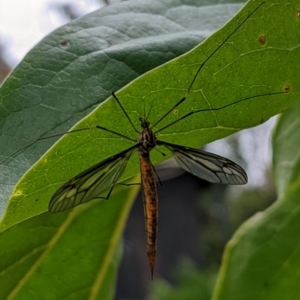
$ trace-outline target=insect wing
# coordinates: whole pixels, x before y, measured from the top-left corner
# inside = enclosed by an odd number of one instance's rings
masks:
[[[132,154],[136,149],[138,145],[135,145],[95,165],[76,176],[62,186],[52,197],[49,203],[49,212],[59,212],[73,207],[85,202],[87,202],[96,198],[106,198],[104,197],[100,197],[101,193],[110,187],[112,188],[123,173],[126,167],[128,161]]]
[[[238,165],[230,160],[214,154],[193,148],[185,147],[165,142],[159,141],[158,144],[164,146],[172,152],[177,162],[183,169],[192,174],[198,177],[206,180],[213,183],[218,183],[236,185],[247,184],[247,175],[245,171]]]

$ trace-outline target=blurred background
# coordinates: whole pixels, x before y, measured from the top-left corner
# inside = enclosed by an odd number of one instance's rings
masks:
[[[158,187],[160,201],[158,250],[154,281],[150,282],[150,273],[145,251],[146,250],[143,209],[141,194],[136,200],[127,224],[123,240],[123,259],[120,267],[115,299],[209,299],[213,288],[226,243],[241,224],[258,211],[263,210],[276,200],[276,195],[271,176],[271,156],[270,137],[275,120],[273,118],[261,126],[243,131],[228,138],[206,145],[205,150],[221,155],[234,161],[244,167],[248,175],[249,182],[246,186],[234,187],[210,184],[185,173],[171,160],[156,167],[163,185]],[[33,0],[29,1],[15,0],[1,0],[0,5],[0,82],[3,82],[10,72],[22,59],[31,48],[50,32],[74,19],[107,5],[116,3],[119,1],[75,0]]]

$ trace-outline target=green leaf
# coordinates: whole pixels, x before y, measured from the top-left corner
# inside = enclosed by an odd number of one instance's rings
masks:
[[[300,123],[300,105],[298,104],[291,109],[285,112],[279,120],[273,138],[273,147],[274,175],[280,198],[276,203],[264,212],[255,215],[242,226],[228,244],[223,260],[218,282],[213,299],[265,299],[298,299],[300,292],[298,281],[298,274],[300,266],[300,255],[298,234],[300,229],[299,219],[300,215],[299,204],[300,182],[300,157],[299,153],[300,143],[298,130]]]
[[[275,130],[272,143],[273,149],[273,171],[278,194],[278,201],[263,212],[257,214],[242,225],[228,244],[224,256],[213,299],[241,299],[245,300],[250,299],[264,300],[269,299],[299,299],[300,288],[297,280],[300,266],[300,255],[298,234],[300,229],[299,197],[300,189],[300,157],[299,152],[300,142],[298,129],[300,124],[300,106],[298,104],[283,113],[278,122]],[[285,10],[288,15],[282,14],[283,19],[288,20],[286,25],[291,31],[300,31],[299,12],[295,3]],[[290,47],[299,47],[300,37],[299,32],[295,36],[294,45],[289,39]]]
[[[135,194],[131,189],[123,188],[117,188],[110,201],[94,201],[86,205],[58,214],[53,214],[46,212],[15,225],[7,230],[1,233],[0,246],[1,259],[0,264],[0,287],[2,299],[111,299],[114,294],[114,286],[116,278],[116,273],[121,252],[119,242],[128,213],[131,207],[132,201],[123,201],[123,197],[133,199]]]
[[[279,196],[281,197],[285,197],[285,194],[289,188],[291,188],[294,182],[298,186],[297,180],[299,173],[299,167],[300,155],[299,151],[300,137],[298,133],[300,118],[299,109],[300,109],[299,105],[297,105],[285,112],[280,118],[277,124],[273,139],[273,147],[274,151],[273,156],[273,161],[274,177]]]

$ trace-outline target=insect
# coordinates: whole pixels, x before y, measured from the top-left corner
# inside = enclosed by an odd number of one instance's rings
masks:
[[[127,113],[117,96],[112,92],[112,96],[121,109],[131,126],[138,135],[137,140],[123,135],[113,130],[98,126],[96,128],[104,130],[133,142],[133,146],[100,162],[76,176],[63,185],[52,197],[49,203],[49,211],[54,213],[62,211],[97,198],[103,198],[108,199],[115,185],[123,173],[130,158],[134,151],[138,153],[140,164],[141,186],[144,202],[145,223],[147,239],[147,253],[149,261],[152,279],[154,270],[156,253],[156,244],[158,225],[158,199],[155,176],[155,171],[150,160],[150,153],[153,148],[157,146],[164,146],[167,150],[171,151],[177,162],[184,170],[198,177],[214,183],[219,183],[235,185],[239,185],[247,183],[247,174],[239,165],[223,157],[196,149],[182,146],[162,141],[157,138],[158,133],[193,114],[205,111],[218,110],[223,109],[231,105],[257,97],[266,96],[262,95],[251,96],[215,109],[205,109],[192,111],[163,127],[158,130],[153,130],[162,120],[181,105],[185,101],[192,86],[197,76],[205,64],[248,19],[258,10],[262,3],[243,20],[240,24],[211,54],[199,67],[184,97],[179,101],[159,119],[156,123],[151,126],[147,119],[142,117],[139,118],[142,130],[141,132],[136,128]],[[109,189],[106,197],[100,197],[100,195]]]
[[[243,184],[247,183],[247,177],[246,173],[240,166],[229,160],[220,156],[200,150],[173,144],[157,139],[156,134],[159,130],[154,132],[148,121],[141,117],[140,119],[142,130],[137,140],[131,139],[111,130],[108,131],[136,143],[133,146],[95,165],[76,176],[62,186],[52,197],[49,203],[49,212],[59,212],[89,201],[96,198],[103,198],[108,199],[115,185],[125,169],[128,161],[132,154],[137,150],[140,162],[141,184],[144,202],[145,224],[147,236],[147,254],[150,262],[151,276],[153,276],[156,252],[156,240],[158,225],[158,198],[153,166],[150,160],[150,151],[156,146],[163,146],[172,152],[178,164],[185,170],[198,177],[214,183],[233,184]],[[133,127],[135,131],[139,132],[132,123],[128,115],[116,95],[113,92],[112,95]],[[99,195],[110,187],[110,189],[106,197],[99,197]],[[100,130],[104,128],[97,126]],[[166,115],[172,111],[171,109]]]

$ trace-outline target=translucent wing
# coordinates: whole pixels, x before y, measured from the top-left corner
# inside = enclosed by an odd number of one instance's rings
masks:
[[[49,203],[49,207],[48,208],[50,212],[59,212],[73,207],[85,202],[87,202],[96,198],[100,198],[101,193],[110,187],[111,187],[107,197],[108,197],[115,184],[125,170],[128,161],[133,152],[135,151],[138,145],[137,144],[113,156],[108,158],[79,174],[63,185],[52,197]]]
[[[217,155],[207,152],[192,148],[177,145],[161,141],[158,141],[158,145],[163,145],[173,153],[174,157],[179,165],[185,170],[190,173],[198,177],[214,183],[220,183],[234,185],[239,185],[247,183],[247,174],[240,166],[233,162],[227,159]]]

